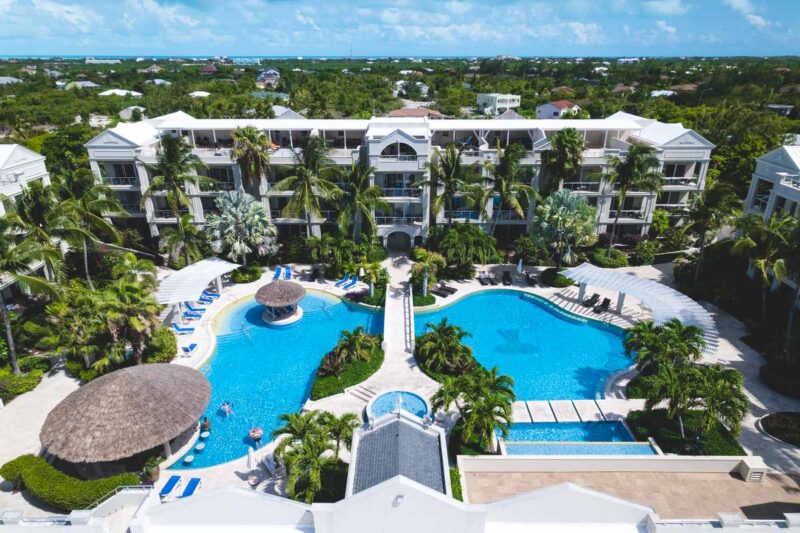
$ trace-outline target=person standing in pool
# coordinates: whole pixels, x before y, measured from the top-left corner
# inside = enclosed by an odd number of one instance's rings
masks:
[[[204,418],[201,425],[201,431],[205,432],[210,430],[211,425],[209,420],[208,417],[204,417]]]

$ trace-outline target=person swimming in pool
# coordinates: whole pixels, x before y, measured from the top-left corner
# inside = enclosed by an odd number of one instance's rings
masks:
[[[221,410],[224,412],[226,417],[228,417],[232,415],[236,415],[233,409],[233,404],[232,402],[224,401],[221,406]]]

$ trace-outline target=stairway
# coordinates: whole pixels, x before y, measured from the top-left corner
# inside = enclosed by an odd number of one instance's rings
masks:
[[[347,389],[346,392],[365,402],[369,402],[377,393],[376,391],[362,384],[353,386]]]

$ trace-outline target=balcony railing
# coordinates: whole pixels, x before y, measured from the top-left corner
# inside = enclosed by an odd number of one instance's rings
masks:
[[[154,214],[155,218],[171,219],[175,218],[173,213],[171,209],[155,209]],[[189,212],[188,210],[180,210],[180,216]]]
[[[588,192],[599,192],[600,186],[600,181],[584,181],[580,182],[563,182],[563,188],[573,191]]]
[[[382,161],[417,161],[418,157],[417,155],[406,155],[400,154],[402,155],[380,155],[379,158]]]
[[[609,219],[616,219],[619,212],[619,218],[624,219],[637,219],[644,220],[644,213],[639,210],[611,210],[609,213]]]
[[[781,178],[781,184],[787,186],[795,188],[800,189],[800,176],[796,176],[789,176]]]
[[[666,177],[662,178],[663,184],[665,186],[697,186],[697,178],[692,176],[684,176],[682,177]]]
[[[422,222],[422,215],[418,216],[394,217],[380,216],[376,217],[377,225],[405,225],[418,224]]]
[[[445,211],[444,214],[445,219],[449,219],[451,218],[455,219],[478,220],[479,218],[479,213],[475,210],[453,210],[451,211]]]
[[[758,212],[762,213],[766,211],[767,206],[769,199],[768,197],[755,197],[751,205],[751,209]]]
[[[416,198],[421,197],[422,191],[420,187],[407,188],[401,187],[390,187],[388,188],[383,188],[383,196],[388,197],[412,197]]]
[[[517,211],[513,210],[494,210],[492,217],[497,220],[523,220],[523,216],[522,218]]]
[[[109,177],[107,178],[109,185],[128,186],[134,186],[139,184],[139,181],[137,177]]]
[[[121,203],[122,207],[130,213],[142,213],[143,211],[140,204],[138,203]]]

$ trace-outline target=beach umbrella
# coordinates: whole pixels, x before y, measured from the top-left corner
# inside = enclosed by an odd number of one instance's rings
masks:
[[[247,465],[247,469],[251,472],[255,470],[257,463],[254,448],[251,446],[248,447]]]
[[[520,258],[517,265],[517,273],[519,273],[521,274],[523,270],[523,260]]]

